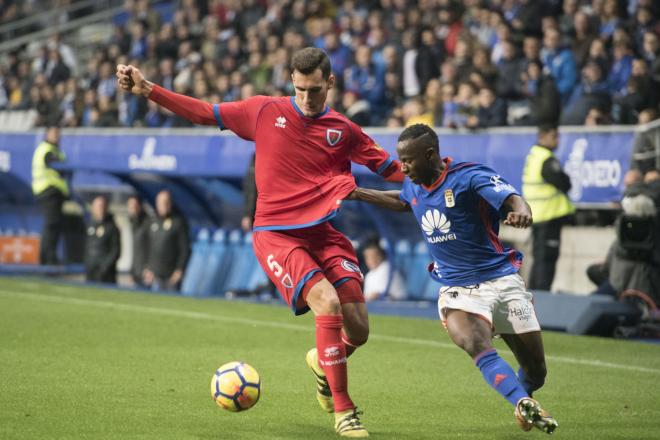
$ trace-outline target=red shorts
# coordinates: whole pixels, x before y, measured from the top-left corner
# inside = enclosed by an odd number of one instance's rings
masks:
[[[328,221],[308,228],[276,231],[255,231],[253,235],[253,248],[258,261],[266,273],[276,286],[282,297],[297,316],[310,310],[301,295],[306,282],[319,272],[336,287],[351,279],[355,279],[361,284],[363,280],[351,242],[342,234],[333,228]],[[364,302],[363,296],[340,294],[340,303],[357,302]]]

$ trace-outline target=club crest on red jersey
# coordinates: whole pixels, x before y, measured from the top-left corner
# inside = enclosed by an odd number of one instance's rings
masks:
[[[343,134],[342,130],[331,129],[327,129],[326,132],[326,139],[329,145],[331,146],[335,146],[341,139]]]

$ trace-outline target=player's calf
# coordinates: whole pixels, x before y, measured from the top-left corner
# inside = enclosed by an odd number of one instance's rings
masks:
[[[545,364],[543,364],[537,368],[525,370],[522,366],[518,371],[518,379],[529,395],[531,397],[534,392],[539,389],[544,385],[546,376],[546,371]]]

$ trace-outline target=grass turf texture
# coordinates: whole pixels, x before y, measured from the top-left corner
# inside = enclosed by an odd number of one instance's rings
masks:
[[[312,314],[295,319],[285,307],[114,291],[11,278],[0,278],[0,439],[335,439],[331,416],[322,412],[316,403],[314,381],[305,364],[305,353],[314,343]],[[547,436],[539,431],[524,433],[514,424],[513,408],[487,386],[469,358],[451,343],[437,321],[371,316],[372,339],[350,359],[350,389],[355,402],[366,411],[362,419],[374,439],[517,439]],[[560,422],[554,437],[569,439],[660,439],[660,346],[547,333],[545,339],[549,373],[545,387],[535,395]],[[261,401],[248,412],[230,413],[222,410],[210,399],[209,384],[215,368],[233,359],[248,362],[259,371],[262,381]],[[495,343],[509,363],[514,360],[500,340]]]

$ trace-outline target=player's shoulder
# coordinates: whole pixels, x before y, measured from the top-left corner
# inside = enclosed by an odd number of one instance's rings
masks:
[[[339,125],[344,127],[352,132],[360,131],[360,127],[343,114],[329,107],[327,111],[321,118],[324,124],[328,124]]]
[[[475,162],[452,162],[449,167],[448,174],[450,176],[456,176],[454,177],[462,176],[480,174],[491,174],[495,172],[492,169],[485,165],[481,163]]]

